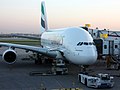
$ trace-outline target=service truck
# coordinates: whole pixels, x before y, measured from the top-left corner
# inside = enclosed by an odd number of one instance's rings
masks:
[[[114,77],[113,77],[108,74],[103,74],[101,73],[96,76],[89,75],[85,73],[81,73],[79,74],[78,75],[78,79],[80,83],[84,84],[89,87],[98,88],[110,88],[114,86],[114,80],[113,82]]]

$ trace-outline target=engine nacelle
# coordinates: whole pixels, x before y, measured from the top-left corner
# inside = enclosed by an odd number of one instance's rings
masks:
[[[3,60],[4,60],[9,64],[13,64],[16,60],[17,55],[15,51],[11,49],[9,49],[5,51],[2,56]]]

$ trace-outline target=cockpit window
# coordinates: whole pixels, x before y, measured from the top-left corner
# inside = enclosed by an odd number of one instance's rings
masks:
[[[93,44],[94,45],[95,45],[94,41]]]
[[[91,42],[89,42],[89,45],[93,45],[93,43]]]
[[[80,42],[76,45],[79,46],[80,46],[84,43],[82,42]]]
[[[77,46],[86,45],[95,45],[94,42],[79,42],[77,45]]]
[[[88,43],[86,42],[84,42],[84,45],[88,45]]]

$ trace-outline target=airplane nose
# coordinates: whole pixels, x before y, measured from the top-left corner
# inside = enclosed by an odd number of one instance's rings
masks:
[[[71,54],[68,56],[68,60],[69,60],[74,63],[76,64],[83,65],[90,65],[96,62],[97,58],[97,52],[95,48],[89,47],[91,48],[87,48],[81,51],[77,50],[75,53]]]
[[[95,63],[96,59],[97,61],[97,55],[91,55],[93,54],[89,55],[86,57],[86,60],[88,64],[92,64]]]
[[[80,61],[80,64],[81,62],[85,65],[90,65],[96,62],[97,58],[97,51],[93,48],[87,48],[82,55],[79,56],[79,58],[83,59],[78,61]]]
[[[88,48],[88,51],[86,57],[87,60],[85,61],[88,61],[89,65],[90,64],[96,63],[95,62],[97,59],[97,51],[93,48]]]

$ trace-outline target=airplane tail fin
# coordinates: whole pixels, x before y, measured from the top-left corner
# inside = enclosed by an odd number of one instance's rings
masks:
[[[44,32],[48,30],[47,19],[46,13],[45,2],[43,0],[41,3],[41,32]]]

